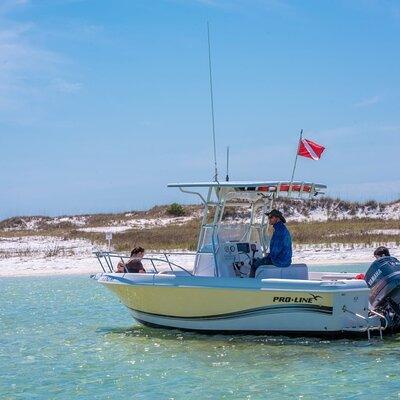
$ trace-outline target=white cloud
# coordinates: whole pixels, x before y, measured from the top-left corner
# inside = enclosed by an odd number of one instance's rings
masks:
[[[11,124],[30,125],[43,120],[48,109],[47,105],[52,95],[56,94],[60,96],[78,92],[82,86],[77,80],[71,67],[73,63],[62,53],[48,49],[42,40],[48,32],[33,22],[16,22],[12,17],[14,11],[21,11],[28,4],[28,0],[7,0],[0,4],[0,119]]]
[[[377,17],[381,13],[390,17],[396,20],[398,20],[400,16],[400,9],[398,0],[384,0],[386,1],[378,0],[359,0],[351,2],[347,2],[349,6],[353,7],[357,7],[359,9],[363,11],[367,11],[373,13]]]
[[[2,0],[0,3],[0,15],[4,15],[16,9],[27,5],[31,2],[28,0]]]
[[[381,102],[382,101],[382,97],[377,95],[371,97],[365,98],[359,101],[354,104],[354,107],[360,108],[372,106]]]
[[[79,92],[81,90],[82,84],[78,82],[69,82],[61,79],[54,81],[54,86],[56,90],[62,93],[67,93],[71,94]]]
[[[317,131],[317,135],[326,139],[333,140],[331,139],[339,140],[344,138],[353,137],[365,136],[367,134],[371,135],[379,133],[380,135],[384,135],[389,138],[392,135],[396,135],[396,136],[400,134],[400,125],[396,124],[389,124],[385,123],[379,124],[359,123],[354,125],[341,126],[325,129],[321,129]],[[314,134],[310,131],[310,135]]]
[[[0,30],[0,117],[6,121],[18,121],[23,122],[27,109],[31,114],[34,107],[30,107],[31,103],[37,105],[42,94],[41,88],[46,85],[50,76],[56,76],[59,66],[62,62],[62,57],[56,53],[40,47],[33,44],[30,38],[34,35],[35,27],[31,24],[13,24],[6,20],[6,27]]]

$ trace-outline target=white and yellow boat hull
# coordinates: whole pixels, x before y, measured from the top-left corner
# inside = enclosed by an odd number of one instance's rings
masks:
[[[305,332],[327,333],[338,332],[364,332],[376,322],[368,318],[368,303],[369,289],[364,281],[349,280],[337,281],[307,281],[303,280],[218,278],[193,276],[181,276],[157,274],[105,274],[98,275],[97,280],[111,290],[131,312],[134,318],[141,323],[156,326],[189,330],[236,332]]]

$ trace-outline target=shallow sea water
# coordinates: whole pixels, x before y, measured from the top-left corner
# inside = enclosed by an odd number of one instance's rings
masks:
[[[246,335],[208,335],[142,327],[134,322],[127,311],[108,291],[85,276],[0,278],[0,399],[7,399],[282,399],[400,399],[400,336],[386,336],[382,342],[375,337],[372,341],[349,339],[332,340],[313,338],[291,338],[282,336]],[[330,270],[350,271],[355,270],[365,271],[366,266],[329,267]],[[313,269],[329,269],[322,266]]]

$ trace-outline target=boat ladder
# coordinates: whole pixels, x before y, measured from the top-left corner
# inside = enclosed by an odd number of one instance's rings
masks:
[[[380,317],[381,321],[383,320],[384,322],[383,326],[382,323],[379,326],[370,324],[369,318],[354,312],[350,310],[344,305],[342,308],[343,312],[347,312],[362,320],[367,323],[367,326],[365,330],[369,341],[371,338],[371,332],[375,331],[379,331],[380,338],[382,341],[383,337],[383,331],[388,327],[388,323],[387,318],[383,315],[375,311],[376,310],[369,309],[369,312],[375,316]]]

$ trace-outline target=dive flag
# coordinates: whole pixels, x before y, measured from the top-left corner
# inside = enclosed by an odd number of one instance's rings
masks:
[[[299,143],[298,154],[298,155],[316,160],[320,159],[322,154],[325,149],[325,147],[307,139],[301,138]]]

